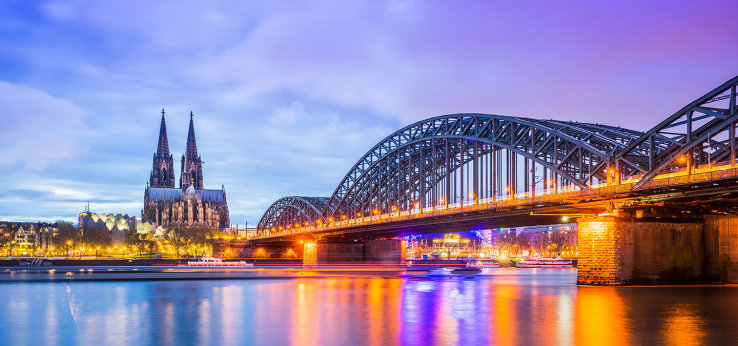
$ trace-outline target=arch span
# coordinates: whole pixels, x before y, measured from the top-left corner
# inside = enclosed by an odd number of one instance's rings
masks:
[[[519,192],[529,193],[567,186],[583,189],[606,180],[610,156],[643,135],[641,132],[606,125],[535,119],[484,114],[452,114],[427,119],[407,126],[390,135],[373,147],[351,168],[328,201],[324,216],[333,218],[383,213],[397,209],[427,208],[432,206],[452,204],[482,198],[496,198],[515,195]]]
[[[313,226],[320,222],[325,222],[323,214],[328,198],[324,197],[311,197],[290,196],[281,198],[273,203],[264,214],[257,225],[257,229],[263,230],[264,229],[278,228],[296,224],[302,225],[306,222]]]

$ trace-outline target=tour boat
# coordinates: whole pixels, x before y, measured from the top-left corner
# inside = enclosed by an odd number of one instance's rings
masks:
[[[472,267],[485,268],[499,268],[499,263],[489,260],[479,260],[475,261],[471,261],[468,265]]]
[[[253,267],[253,263],[248,263],[244,261],[232,262],[224,262],[221,258],[206,257],[202,257],[201,261],[188,261],[187,266],[206,267]]]
[[[525,260],[518,262],[516,266],[522,268],[568,268],[572,267],[572,260],[565,260],[559,256],[560,257],[554,258],[533,258]]]

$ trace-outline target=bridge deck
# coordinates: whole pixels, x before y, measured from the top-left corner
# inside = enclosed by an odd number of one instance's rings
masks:
[[[586,190],[574,188],[560,192],[533,196],[522,193],[508,199],[482,199],[468,202],[422,209],[418,208],[412,210],[343,220],[316,227],[311,226],[272,232],[268,230],[262,230],[260,235],[248,240],[263,241],[315,236],[332,236],[344,234],[372,232],[375,236],[401,234],[403,230],[411,229],[415,232],[425,232],[424,228],[442,225],[449,231],[454,231],[469,227],[496,225],[494,226],[561,223],[569,220],[562,219],[562,215],[590,215],[607,210],[606,204],[617,200],[621,201],[637,199],[642,202],[649,201],[669,200],[687,196],[689,190],[696,190],[705,195],[725,194],[726,190],[733,191],[738,184],[738,169],[727,165],[697,170],[690,174],[685,171],[663,174],[634,188],[638,181],[635,177],[619,184],[594,186]],[[488,219],[489,223],[479,223],[481,218]]]

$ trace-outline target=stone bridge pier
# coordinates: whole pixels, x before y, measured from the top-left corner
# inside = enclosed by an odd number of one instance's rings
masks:
[[[346,241],[341,242],[333,241],[306,243],[303,258],[303,264],[307,265],[324,264],[400,264],[404,262],[404,251],[402,241],[394,239],[380,240]]]
[[[579,255],[577,284],[598,285],[677,284],[693,284],[738,283],[738,215],[709,215],[701,217],[679,219],[675,218],[645,218],[611,217],[584,218],[578,219],[578,247]]]

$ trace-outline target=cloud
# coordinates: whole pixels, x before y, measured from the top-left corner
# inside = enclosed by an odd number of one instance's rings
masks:
[[[87,127],[84,123],[84,110],[71,101],[49,95],[41,91],[31,88],[0,81],[0,118],[3,124],[0,128],[0,158],[0,166],[11,167],[22,163],[26,169],[37,170],[43,170],[52,163],[59,160],[78,158],[88,150],[87,146],[78,141],[85,136]]]

